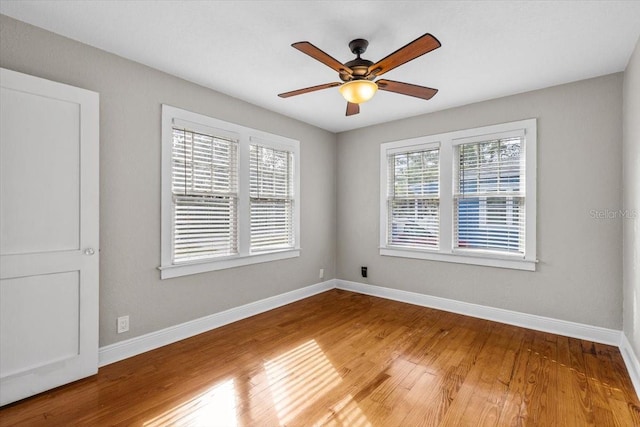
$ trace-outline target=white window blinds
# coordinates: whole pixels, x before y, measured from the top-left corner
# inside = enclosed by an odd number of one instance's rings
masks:
[[[457,166],[454,189],[454,244],[457,249],[486,250],[525,255],[525,222],[524,207],[525,203],[524,136],[510,136],[502,138],[460,144],[456,146]]]
[[[417,151],[392,154],[388,155],[387,212],[387,245],[402,247],[429,248],[437,249],[439,245],[439,148],[433,148]]]
[[[294,248],[294,184],[294,170],[293,153],[289,151],[276,149],[256,144],[250,144],[250,215],[251,219],[250,236],[250,246],[252,252],[290,248]]]
[[[181,263],[231,255],[238,253],[238,181],[237,140],[197,132],[187,129],[173,127],[172,161],[173,231],[173,263]]]
[[[299,257],[300,209],[299,196],[300,174],[299,167],[300,145],[299,141],[221,120],[168,105],[162,105],[161,248],[161,264],[159,268],[162,279],[238,267]]]

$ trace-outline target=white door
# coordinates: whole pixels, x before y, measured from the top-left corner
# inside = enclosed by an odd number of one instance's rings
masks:
[[[0,68],[0,406],[96,373],[98,364],[98,320],[99,154],[99,97],[97,93]]]

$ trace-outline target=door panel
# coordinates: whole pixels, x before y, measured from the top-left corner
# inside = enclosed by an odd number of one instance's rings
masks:
[[[99,206],[98,169],[98,94],[93,92],[0,68],[0,344],[0,406],[96,373],[98,361],[98,210]]]
[[[2,87],[0,94],[2,105],[0,112],[2,126],[1,139],[10,143],[3,144],[0,162],[0,183],[3,200],[0,209],[1,233],[0,240],[0,255],[79,249],[79,237],[80,181],[79,170],[80,138],[80,117],[78,104]]]
[[[45,275],[29,276],[4,280],[0,289],[0,321],[2,326],[14,333],[0,335],[0,359],[4,362],[0,366],[0,377],[12,376],[33,369],[42,367],[54,361],[60,361],[76,357],[79,352],[79,276],[77,271]]]

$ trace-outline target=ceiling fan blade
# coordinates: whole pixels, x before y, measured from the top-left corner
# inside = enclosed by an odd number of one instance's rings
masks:
[[[291,46],[319,61],[340,73],[349,75],[353,74],[353,70],[338,61],[337,60],[307,41],[300,42],[294,43]]]
[[[359,105],[360,104],[351,103],[349,102],[347,103],[346,116],[349,116],[357,114],[360,112]]]
[[[420,98],[427,100],[431,99],[438,91],[437,89],[406,83],[382,79],[375,82],[380,90],[382,90]]]
[[[328,83],[314,86],[283,93],[277,95],[282,98],[287,98],[293,96],[299,95],[315,91],[329,88],[339,86],[342,84],[334,81],[333,83]]]
[[[369,67],[369,73],[379,76],[397,67],[414,59],[440,47],[441,43],[432,35],[427,33],[397,50],[381,60]]]

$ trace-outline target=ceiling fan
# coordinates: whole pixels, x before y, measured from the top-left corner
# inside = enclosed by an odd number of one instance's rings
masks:
[[[431,34],[427,33],[375,63],[360,57],[368,47],[368,41],[364,39],[355,39],[349,43],[349,48],[357,58],[343,64],[307,41],[292,43],[293,47],[328,66],[339,73],[339,78],[343,81],[323,84],[279,94],[278,96],[284,98],[338,86],[340,92],[347,101],[346,116],[358,114],[360,109],[358,105],[371,99],[378,89],[429,100],[437,93],[437,89],[385,79],[374,81],[377,77],[416,58],[440,47],[441,43]]]

